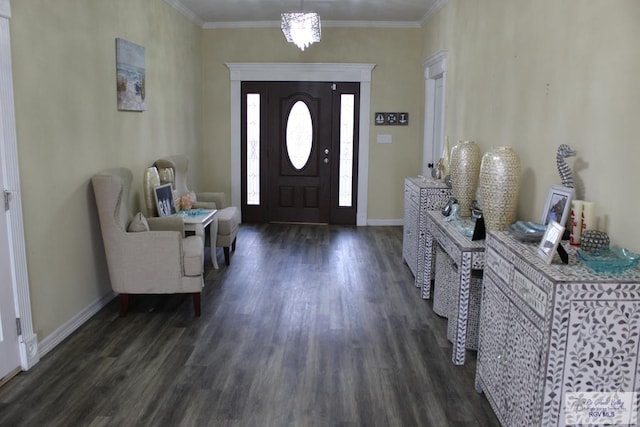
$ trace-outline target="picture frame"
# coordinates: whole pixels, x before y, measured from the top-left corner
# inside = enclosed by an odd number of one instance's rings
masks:
[[[172,215],[176,213],[176,211],[173,199],[173,194],[172,185],[169,183],[154,187],[154,194],[159,217],[162,217]]]
[[[122,38],[116,38],[116,80],[117,108],[121,111],[132,111],[141,112],[146,110],[146,79],[145,48]]]
[[[559,185],[553,185],[549,187],[546,201],[542,213],[540,223],[547,226],[551,221],[555,221],[564,227],[571,210],[571,202],[573,198],[574,190],[571,188]]]
[[[547,264],[551,264],[553,258],[564,233],[565,227],[553,220],[550,220],[548,225],[538,247],[537,253]]]

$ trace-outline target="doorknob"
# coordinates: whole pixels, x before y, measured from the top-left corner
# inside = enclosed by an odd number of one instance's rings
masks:
[[[325,157],[324,159],[324,163],[327,164],[329,163],[329,159]]]
[[[324,151],[325,154],[329,154],[329,149],[327,148],[325,148]]]

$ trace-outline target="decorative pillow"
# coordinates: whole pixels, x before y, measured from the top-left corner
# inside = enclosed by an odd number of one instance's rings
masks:
[[[134,217],[130,223],[128,227],[128,232],[141,232],[150,230],[147,220],[141,212],[138,212]]]
[[[183,210],[187,210],[191,209],[193,205],[192,201],[191,196],[189,193],[185,193],[187,194],[182,195],[180,200],[181,204],[181,209]]]

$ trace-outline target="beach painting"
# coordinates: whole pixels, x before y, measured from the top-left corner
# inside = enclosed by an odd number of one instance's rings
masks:
[[[143,111],[146,109],[145,98],[145,48],[141,46],[120,38],[116,38],[116,62],[117,84],[117,100],[118,110],[131,111]]]

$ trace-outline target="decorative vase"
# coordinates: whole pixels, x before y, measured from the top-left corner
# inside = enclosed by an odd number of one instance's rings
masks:
[[[490,150],[483,156],[480,171],[480,192],[483,203],[482,209],[486,230],[503,230],[507,228],[514,222],[520,186],[521,173],[520,160],[518,155],[512,147],[498,147]]]
[[[463,217],[470,217],[471,213],[470,209],[475,198],[479,174],[481,158],[481,152],[479,146],[473,141],[459,141],[451,150],[450,172],[451,178],[452,194],[457,200],[459,207],[458,212],[458,216]]]
[[[144,199],[146,210],[146,216],[151,217],[158,216],[157,211],[154,192],[154,188],[160,185],[160,178],[156,167],[150,167],[145,170],[143,181],[143,185]]]
[[[442,156],[441,158],[442,160],[442,177],[443,179],[450,174],[450,146],[448,136],[445,139]]]

